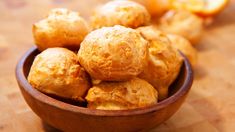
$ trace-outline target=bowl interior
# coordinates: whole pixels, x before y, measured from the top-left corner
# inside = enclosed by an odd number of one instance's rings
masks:
[[[27,81],[27,77],[31,66],[35,57],[40,53],[37,49],[36,47],[33,47],[25,54],[19,62],[16,69],[16,76],[18,81],[23,87],[23,88],[36,98],[41,101],[58,108],[65,109],[72,111],[76,111],[88,114],[102,115],[117,116],[131,115],[136,114],[140,114],[148,112],[151,112],[160,109],[169,105],[182,96],[188,92],[192,84],[193,78],[193,73],[190,65],[186,57],[182,54],[184,61],[179,74],[177,78],[172,84],[169,88],[169,94],[168,98],[162,101],[161,101],[157,104],[152,106],[130,110],[97,110],[89,109],[84,107],[80,107],[78,103],[71,100],[63,99],[56,97],[49,96],[40,92],[33,88],[32,87]]]

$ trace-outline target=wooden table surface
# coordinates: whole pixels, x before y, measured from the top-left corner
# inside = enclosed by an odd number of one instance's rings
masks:
[[[216,18],[214,23],[206,29],[201,42],[197,46],[199,53],[199,62],[195,72],[195,80],[191,91],[185,102],[178,112],[171,118],[163,124],[152,130],[153,132],[164,131],[169,132],[173,131],[186,132],[190,131],[201,132],[235,132],[235,45],[235,0],[231,0],[229,7]],[[66,7],[70,9],[78,11],[86,18],[91,14],[91,11],[96,5],[108,0],[39,0],[35,1],[29,0],[0,0],[0,131],[4,131],[8,132],[15,131],[23,132],[27,131],[31,132],[32,131],[56,131],[56,130],[42,122],[39,117],[32,112],[25,102],[21,94],[17,85],[14,73],[14,69],[18,59],[21,57],[23,53],[33,45],[33,40],[31,30],[32,23],[37,21],[52,8],[57,7]]]

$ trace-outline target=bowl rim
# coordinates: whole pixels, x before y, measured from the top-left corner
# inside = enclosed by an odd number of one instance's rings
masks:
[[[182,87],[175,93],[171,96],[164,100],[154,105],[146,107],[134,109],[126,110],[105,110],[91,109],[73,105],[71,104],[60,101],[42,93],[31,86],[28,82],[24,74],[23,69],[25,63],[27,58],[38,49],[34,46],[28,50],[21,58],[18,62],[15,71],[16,78],[19,85],[22,88],[26,91],[35,99],[40,101],[41,102],[56,108],[59,109],[68,111],[76,113],[80,113],[88,115],[99,116],[114,116],[112,117],[119,116],[131,116],[149,113],[159,110],[173,103],[188,92],[190,89],[193,82],[193,73],[192,68],[187,58],[181,53],[182,56],[184,61],[183,61],[187,72],[185,81],[183,83]]]

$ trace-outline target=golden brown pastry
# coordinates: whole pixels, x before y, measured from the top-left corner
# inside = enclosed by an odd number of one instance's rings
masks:
[[[161,17],[159,25],[159,29],[167,33],[176,34],[184,37],[189,40],[192,44],[196,44],[200,39],[201,36],[203,32],[203,23],[202,19],[188,11],[182,10],[170,10],[162,17]]]
[[[147,81],[151,84],[157,89],[159,94],[158,93],[159,100],[162,100],[168,97],[168,88],[170,85],[176,78],[180,70],[180,69],[182,62],[182,58],[178,52],[171,44],[171,43],[165,34],[158,30],[152,26],[148,26],[146,27],[141,27],[137,29],[142,35],[145,39],[149,41],[149,46],[148,51],[149,49],[148,58],[148,63],[147,68],[146,66],[144,70],[139,76],[139,77]]]
[[[147,47],[148,43],[136,30],[117,25],[113,27],[106,27],[93,31],[87,35],[81,45],[80,49],[78,53],[79,62],[86,70],[90,74],[92,78],[96,80],[117,81],[121,81],[130,79],[136,76],[142,72],[147,62]]]
[[[170,40],[171,41],[173,46],[181,51],[189,60],[192,66],[195,67],[195,66],[197,62],[197,51],[191,44],[188,40],[178,35],[171,34],[167,34],[167,36]]]
[[[142,25],[146,25],[150,20],[150,15],[146,9],[145,8],[145,7],[137,3],[131,1],[125,0],[114,0],[116,1],[111,1],[100,7],[96,9],[91,19],[91,24],[94,30],[95,29],[103,27],[108,27],[116,25],[120,25],[133,28],[136,28]]]
[[[170,5],[169,4],[168,0],[132,0],[130,1],[134,1],[139,3],[145,7],[152,16],[159,16],[163,14],[164,12],[168,10]]]
[[[35,88],[42,92],[64,98],[78,101],[82,101],[87,91],[90,87],[89,78],[88,74],[85,71],[79,64],[76,54],[69,50],[64,48],[48,48],[38,55],[36,57],[33,63],[28,76],[28,82]]]
[[[92,87],[88,92],[86,99],[88,102],[88,108],[96,109],[109,110],[120,110],[131,109],[148,106],[152,105],[157,103],[157,92],[152,85],[147,82],[144,80],[137,78],[135,78],[125,82],[103,82],[97,85]]]
[[[35,42],[38,47],[38,49],[42,51],[48,48],[53,47],[64,47],[74,49],[78,49],[80,45],[80,43],[88,33],[89,29],[87,24],[84,19],[79,16],[79,13],[71,11],[66,9],[61,8],[57,8],[51,10],[46,18],[38,22],[33,25],[33,34]]]

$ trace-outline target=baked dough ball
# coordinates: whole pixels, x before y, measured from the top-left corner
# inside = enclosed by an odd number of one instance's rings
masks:
[[[139,77],[147,81],[151,84],[158,90],[159,100],[162,100],[168,97],[168,88],[176,78],[180,70],[182,62],[182,58],[177,50],[172,46],[170,41],[169,40],[166,35],[156,29],[152,26],[148,26],[146,27],[142,27],[137,29],[142,35],[145,39],[149,41],[148,63],[147,68],[146,66],[144,70],[139,76]]]
[[[152,16],[159,16],[163,14],[163,13],[169,9],[169,1],[167,0],[132,0],[130,1],[134,1],[138,3],[139,3],[145,7]]]
[[[84,40],[81,44],[80,50],[78,52],[79,63],[83,66],[93,79],[97,80],[116,81],[122,81],[130,79],[142,72],[147,62],[147,47],[148,43],[136,30],[117,25],[113,27],[104,27],[100,29],[93,31],[86,36]]]
[[[171,41],[173,46],[181,51],[189,60],[192,66],[195,67],[195,66],[197,62],[197,50],[193,47],[189,41],[181,36],[172,34],[168,34],[167,36],[170,40]]]
[[[91,24],[94,30],[95,29],[103,27],[107,27],[116,25],[120,25],[133,28],[136,28],[142,25],[146,25],[150,20],[150,15],[146,9],[145,8],[145,7],[137,3],[131,1],[123,0],[118,0],[114,1],[111,1],[100,7],[96,9],[91,19]]]
[[[88,108],[96,109],[109,110],[120,110],[131,109],[148,106],[153,105],[157,103],[157,92],[151,84],[150,85],[147,81],[137,78],[135,78],[125,82],[103,82],[97,85],[92,87],[88,92],[86,99],[88,102]]]
[[[192,44],[196,44],[199,40],[203,32],[203,23],[202,19],[192,13],[188,11],[182,10],[169,10],[160,20],[160,24],[159,26],[160,30],[161,30],[167,33],[176,34],[184,37],[189,40]]]
[[[38,55],[36,57],[33,63],[28,76],[28,81],[32,86],[33,87],[44,93],[48,94],[53,95],[67,99],[70,99],[78,101],[82,101],[87,91],[90,87],[89,78],[88,74],[85,71],[79,64],[76,54],[69,50],[64,48],[48,48]]]
[[[79,16],[79,13],[71,11],[66,9],[61,8],[57,8],[51,10],[46,18],[38,22],[33,25],[33,34],[35,42],[38,47],[38,49],[42,51],[48,48],[53,47],[64,47],[74,49],[78,49],[80,45],[80,43],[88,33],[89,29],[87,24],[84,19]]]

